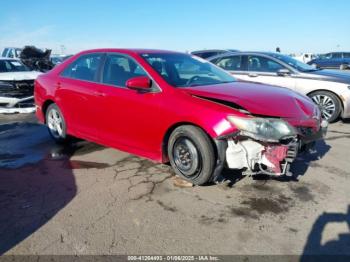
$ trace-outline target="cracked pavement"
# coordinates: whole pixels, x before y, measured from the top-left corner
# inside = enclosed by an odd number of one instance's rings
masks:
[[[228,181],[224,184],[184,188],[174,186],[172,169],[168,166],[156,163],[109,148],[79,140],[69,147],[59,147],[52,142],[44,126],[38,125],[32,115],[0,116],[0,254],[99,254],[261,254],[350,253],[350,209],[350,171],[349,150],[350,124],[341,122],[331,125],[326,141],[317,143],[318,153],[300,156],[291,168],[296,175],[290,179],[275,179],[243,177],[226,170],[224,174]],[[322,227],[317,221],[326,221]],[[335,249],[328,243],[337,243]]]

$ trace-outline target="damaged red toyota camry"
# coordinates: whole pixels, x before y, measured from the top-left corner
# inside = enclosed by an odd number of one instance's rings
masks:
[[[170,162],[176,173],[185,179],[197,185],[201,185],[217,179],[224,167],[254,174],[264,174],[280,176],[287,174],[289,167],[301,149],[322,138],[327,127],[327,122],[322,121],[318,107],[306,97],[284,88],[236,81],[232,76],[209,62],[183,53],[155,50],[115,49],[99,49],[81,52],[62,63],[49,72],[39,76],[35,83],[35,92],[36,114],[40,121],[46,124],[52,137],[58,142],[65,142],[72,136],[81,138],[164,163]]]

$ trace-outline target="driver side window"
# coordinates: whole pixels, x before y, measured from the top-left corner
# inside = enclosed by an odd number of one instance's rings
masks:
[[[143,76],[147,76],[147,74],[141,66],[137,64],[134,60],[125,55],[117,54],[108,55],[104,66],[103,73],[103,77],[102,82],[106,84],[121,87],[126,87],[126,81],[134,77]]]
[[[226,57],[222,58],[215,62],[214,63],[225,70],[234,71],[243,71],[244,69],[243,70],[242,56],[228,56],[230,57]]]
[[[264,72],[275,73],[279,70],[284,68],[282,65],[268,58],[260,56],[248,56],[248,71],[260,72]]]

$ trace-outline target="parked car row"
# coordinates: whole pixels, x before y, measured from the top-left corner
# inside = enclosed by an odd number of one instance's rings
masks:
[[[322,139],[327,129],[328,121],[333,121],[340,116],[350,117],[350,78],[343,74],[320,70],[279,53],[255,52],[242,52],[235,50],[225,50],[207,60],[194,55],[168,51],[135,49],[96,49],[82,52],[63,61],[47,73],[33,72],[19,60],[4,58],[2,68],[12,74],[11,79],[1,81],[1,89],[7,98],[2,100],[2,107],[14,105],[21,108],[22,104],[33,98],[26,95],[33,92],[33,85],[23,88],[24,84],[14,81],[13,74],[18,73],[23,79],[25,72],[32,83],[36,77],[34,92],[36,114],[39,120],[47,125],[51,135],[58,143],[65,143],[73,136],[116,148],[161,162],[169,162],[179,176],[198,185],[218,180],[224,167],[255,175],[262,174],[276,176],[290,175],[289,167],[300,152],[312,147],[317,139]],[[197,55],[205,56],[201,50]],[[22,95],[23,99],[13,98]]]
[[[39,76],[35,82],[35,93],[36,115],[41,122],[47,125],[51,135],[58,143],[66,143],[73,136],[165,163],[169,162],[179,176],[197,185],[219,180],[222,169],[225,167],[254,175],[262,174],[274,176],[289,175],[289,167],[299,152],[312,147],[315,141],[322,138],[327,129],[328,121],[322,120],[319,108],[309,98],[290,89],[269,85],[239,81],[226,71],[203,59],[192,55],[169,51],[133,49],[96,49],[82,52],[68,59],[50,71]],[[235,67],[243,68],[243,64]]]

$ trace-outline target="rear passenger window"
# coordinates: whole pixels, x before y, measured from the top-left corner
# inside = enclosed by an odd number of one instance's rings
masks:
[[[81,80],[97,82],[97,75],[103,54],[87,54],[89,55],[84,55],[80,57],[71,64],[62,72],[61,76],[69,78],[77,79]]]
[[[343,53],[344,58],[350,58],[350,53]]]
[[[5,48],[2,53],[2,57],[7,57],[7,54],[8,48]]]
[[[248,71],[263,72],[276,72],[281,69],[284,69],[284,67],[280,64],[268,58],[267,58],[260,56],[248,56]]]
[[[116,54],[112,54],[107,56],[103,71],[103,77],[102,81],[103,83],[120,87],[126,87],[126,81],[131,78],[141,76],[147,76],[147,74],[141,66],[137,64],[134,60],[129,57],[125,55]]]
[[[243,70],[242,61],[242,56],[229,56],[231,57],[226,57],[222,58],[215,62],[216,65],[226,70],[235,71],[241,71]]]
[[[342,58],[342,54],[340,53],[333,53],[332,56],[333,59],[337,59]]]

